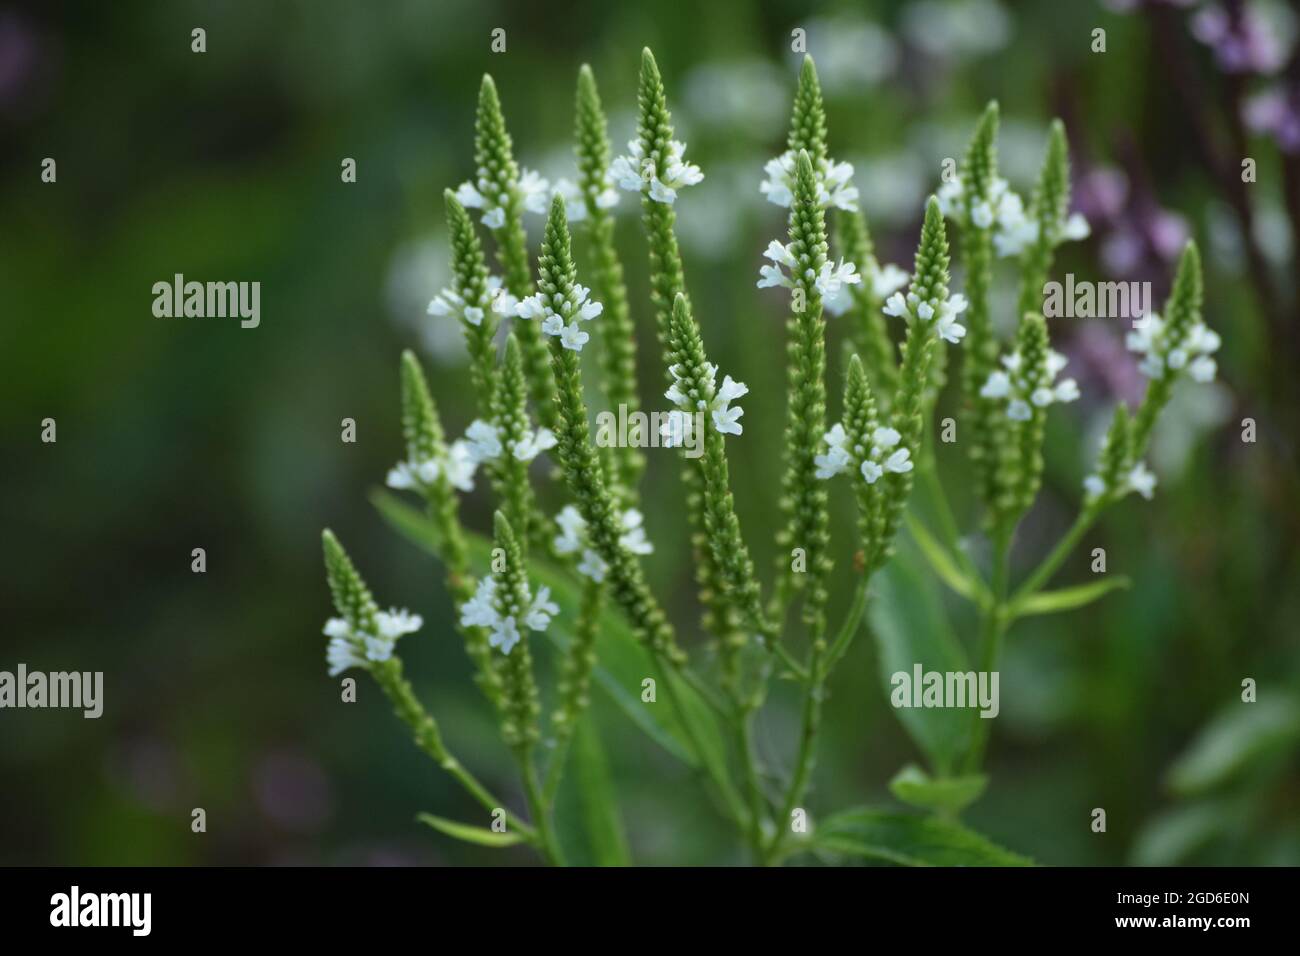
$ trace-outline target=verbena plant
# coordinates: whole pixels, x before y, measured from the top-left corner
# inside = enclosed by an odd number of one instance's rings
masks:
[[[890,564],[901,523],[939,579],[978,610],[977,669],[996,671],[1004,635],[1020,617],[1081,607],[1125,582],[1114,576],[1057,591],[1044,589],[1093,522],[1133,490],[1150,498],[1155,480],[1143,463],[1152,429],[1179,378],[1212,379],[1218,338],[1201,323],[1201,269],[1194,244],[1182,256],[1164,314],[1141,317],[1128,339],[1150,381],[1136,414],[1118,405],[1072,526],[1022,582],[1010,581],[1008,554],[1017,528],[1039,491],[1044,433],[1050,407],[1078,397],[1039,309],[1057,245],[1087,234],[1087,223],[1069,214],[1068,147],[1059,121],[1051,130],[1041,174],[1026,203],[997,175],[997,105],[985,110],[959,170],[928,200],[912,272],[877,263],[849,165],[830,158],[821,93],[811,58],[801,71],[786,152],[768,163],[762,192],[789,211],[788,236],[770,243],[757,285],[788,290],[790,302],[780,564],[769,588],[756,573],[729,487],[727,442],[742,434],[744,386],[711,365],[690,298],[675,231],[675,201],[703,175],[677,143],[656,61],[647,49],[640,64],[638,137],[613,161],[592,71],[580,70],[576,106],[577,182],[549,184],[516,164],[494,83],[485,76],[477,107],[474,180],[445,195],[454,277],[429,312],[463,327],[479,418],[449,443],[419,363],[409,351],[401,359],[401,404],[406,453],[386,481],[423,499],[424,513],[382,491],[376,500],[385,517],[440,558],[477,681],[518,764],[527,814],[510,809],[449,751],[437,724],[405,680],[395,641],[422,624],[408,611],[381,611],[335,536],[324,531],[325,564],[338,615],[326,624],[330,675],[356,668],[372,675],[424,751],[494,816],[487,827],[421,817],[450,836],[490,846],[526,843],[552,864],[567,859],[553,821],[565,761],[591,755],[582,727],[594,674],[634,722],[693,769],[758,862],[777,863],[806,852],[912,863],[1024,863],[958,823],[958,813],[981,795],[989,724],[973,710],[948,711],[942,724],[903,719],[931,766],[904,768],[890,784],[894,794],[923,814],[852,809],[811,822],[803,806],[813,769],[827,684],[860,631],[878,571]],[[650,304],[670,407],[658,429],[612,446],[594,438],[581,367],[597,350],[601,405],[638,411],[634,330],[611,215],[621,190],[638,194],[649,257]],[[638,505],[645,442],[682,447],[681,474],[706,641],[683,641],[641,571],[640,556],[652,550]],[[991,555],[983,568],[966,547],[937,474],[928,420],[959,345],[961,420]],[[775,779],[756,759],[753,725],[777,676],[794,680],[802,691],[802,727],[788,777]],[[968,670],[961,646],[933,647],[933,634],[906,634],[880,647],[885,666],[909,671],[914,663]],[[1011,343],[998,342],[990,306],[994,257],[1013,258],[1019,273],[1018,323]],[[840,420],[828,428],[826,315],[850,325]],[[498,505],[490,538],[461,526],[457,494],[471,490],[476,474],[485,474]],[[828,513],[828,480],[847,482],[857,505],[856,546],[833,546]],[[597,862],[626,862],[616,813],[595,795],[589,815]],[[544,648],[557,662],[545,721],[532,659]],[[547,215],[534,275],[523,222],[526,210]],[[965,292],[950,291],[948,220],[956,225]],[[929,527],[907,509],[918,476],[935,504]],[[567,499],[529,464],[544,451],[557,460]],[[828,618],[832,583],[851,591],[845,616],[833,628]],[[571,224],[585,239],[581,278],[571,245]],[[481,231],[490,237],[500,274],[490,272]],[[901,348],[888,326],[902,323]]]

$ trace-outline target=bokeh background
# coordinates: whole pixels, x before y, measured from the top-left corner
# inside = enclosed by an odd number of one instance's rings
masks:
[[[424,315],[449,273],[440,193],[471,175],[473,107],[482,72],[495,75],[521,163],[551,176],[571,174],[572,91],[579,63],[593,64],[619,147],[632,130],[639,50],[656,50],[680,134],[707,177],[678,204],[687,275],[713,359],[751,387],[743,438],[728,443],[741,517],[761,569],[771,569],[783,406],[783,298],[754,289],[762,248],[783,231],[783,212],[758,194],[763,162],[782,147],[797,68],[790,30],[804,27],[827,94],[833,156],[853,162],[882,260],[909,265],[922,205],[946,157],[959,157],[984,101],[1001,101],[1003,174],[1027,193],[1054,115],[1068,125],[1078,208],[1093,222],[1093,237],[1063,249],[1056,270],[1098,280],[1149,279],[1162,302],[1178,248],[1194,236],[1204,249],[1207,321],[1224,336],[1218,384],[1181,392],[1156,436],[1157,499],[1125,501],[1087,539],[1136,585],[1080,612],[1025,621],[1009,636],[986,795],[964,819],[1002,844],[1048,863],[1300,863],[1300,675],[1297,668],[1297,272],[1300,268],[1300,90],[1295,11],[1284,3],[1014,3],[992,0],[826,3],[657,0],[653,3],[321,2],[102,4],[0,4],[0,668],[104,670],[107,708],[98,722],[68,711],[0,711],[0,864],[260,864],[523,863],[529,854],[461,846],[414,823],[417,811],[478,820],[478,809],[415,750],[369,681],[351,706],[325,674],[321,625],[330,612],[318,549],[321,526],[339,532],[383,602],[411,606],[430,623],[401,646],[418,691],[465,762],[519,806],[508,755],[474,686],[434,564],[385,525],[367,499],[400,453],[396,359],[404,346],[421,352],[449,430],[474,417],[459,330]],[[1023,570],[1068,523],[1113,401],[1136,402],[1142,384],[1115,320],[1056,320],[1052,330],[1085,394],[1051,422],[1044,494],[1022,531],[1015,562]],[[636,860],[649,863],[742,862],[736,840],[683,770],[597,695],[595,710]],[[812,797],[814,815],[855,804],[889,805],[888,778],[918,755],[884,698],[871,640],[862,638],[834,680]],[[653,583],[695,647],[676,463],[653,453],[646,488]],[[151,284],[174,275],[262,282],[262,326],[153,317]],[[643,343],[650,342],[644,243],[626,197],[618,233]],[[798,701],[778,691],[759,729],[763,754],[778,769],[792,758]],[[971,525],[961,446],[940,452],[945,482]],[[491,502],[482,487],[464,503],[465,521],[485,530]],[[1243,677],[1258,680],[1260,702],[1248,710],[1238,701]],[[661,381],[652,348],[641,349],[642,382]],[[1107,809],[1108,833],[1089,831],[1090,810]],[[507,29],[507,53],[488,51],[492,28]],[[190,832],[192,807],[206,808],[208,833]],[[207,574],[190,573],[193,547],[207,549]],[[57,184],[40,182],[42,158],[57,159]],[[340,182],[342,158],[357,159],[358,182]],[[57,419],[57,444],[39,441],[44,417]],[[1257,160],[1257,182],[1241,183],[1241,158]],[[358,422],[357,443],[340,442],[342,418]],[[190,52],[190,29],[202,26],[208,52]],[[1258,422],[1257,443],[1241,442],[1242,418]],[[1078,555],[1060,582],[1089,574]],[[1106,53],[1091,52],[1096,27],[1106,30]],[[1014,280],[1000,281],[1009,318]]]

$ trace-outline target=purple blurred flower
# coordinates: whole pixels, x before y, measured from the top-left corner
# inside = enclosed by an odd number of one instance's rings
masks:
[[[1300,87],[1287,87],[1280,84],[1262,91],[1247,99],[1241,108],[1243,121],[1252,132],[1272,136],[1282,151],[1291,154],[1300,152]]]
[[[1139,370],[1136,357],[1124,347],[1124,335],[1129,329],[1129,323],[1099,322],[1084,322],[1079,324],[1064,350],[1069,362],[1068,368],[1085,396],[1112,396],[1135,407],[1140,401],[1145,388],[1146,380]],[[1103,404],[1109,404],[1108,397]]]
[[[1099,238],[1101,263],[1113,278],[1128,280],[1152,280],[1163,286],[1169,264],[1176,259],[1190,233],[1185,218],[1161,207],[1151,193],[1142,186],[1139,179],[1136,186],[1121,170],[1111,167],[1094,167],[1080,175],[1075,190],[1075,207],[1088,219]]]
[[[1285,52],[1281,44],[1252,6],[1238,2],[1225,7],[1219,4],[1211,4],[1198,11],[1191,19],[1191,32],[1195,38],[1213,50],[1216,63],[1224,72],[1270,74],[1280,68],[1284,62]]]
[[[277,751],[265,755],[259,762],[254,773],[254,789],[259,808],[271,820],[287,829],[302,831],[316,830],[326,822],[332,813],[333,801],[328,781],[325,774],[316,762],[299,753],[291,751]]]

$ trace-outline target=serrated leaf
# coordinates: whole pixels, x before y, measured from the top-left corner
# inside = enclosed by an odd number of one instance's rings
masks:
[[[900,770],[889,783],[890,790],[900,801],[922,809],[956,813],[973,803],[982,795],[989,779],[983,774],[933,778],[916,765],[909,764]]]
[[[1033,866],[1033,860],[996,845],[985,837],[955,822],[931,816],[926,817],[862,808],[857,808],[833,815],[818,825],[811,841],[813,847],[860,858],[885,861],[908,866]]]
[[[1092,583],[1056,590],[1037,592],[1015,602],[1008,609],[1009,619],[1033,615],[1063,612],[1087,605],[1116,589],[1126,589],[1132,584],[1128,576],[1114,575]]]
[[[503,848],[524,843],[522,836],[512,831],[500,833],[484,828],[458,822],[426,813],[417,814],[417,820],[451,837],[465,842],[488,847]]]
[[[887,698],[893,689],[891,677],[901,671],[911,675],[915,664],[921,664],[924,671],[965,672],[969,669],[964,651],[958,642],[943,611],[941,597],[931,578],[921,570],[915,552],[901,546],[895,557],[873,580],[877,595],[870,608],[871,631],[876,642],[881,679]],[[894,708],[896,716],[941,776],[951,772],[957,760],[968,749],[973,722],[969,708],[910,708]]]

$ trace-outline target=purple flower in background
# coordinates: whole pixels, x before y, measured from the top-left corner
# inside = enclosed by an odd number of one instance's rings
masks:
[[[1134,407],[1141,402],[1147,381],[1140,371],[1135,356],[1124,347],[1124,335],[1129,331],[1131,322],[1092,322],[1079,323],[1064,350],[1071,370],[1085,396],[1112,396]]]
[[[1288,87],[1279,84],[1262,91],[1247,99],[1242,106],[1242,120],[1252,132],[1271,136],[1283,152],[1290,154],[1300,153],[1300,87]]]
[[[257,764],[254,774],[254,790],[259,808],[271,820],[287,829],[301,831],[316,831],[328,820],[333,811],[333,797],[326,775],[316,762],[303,754],[291,751],[277,751],[266,754]]]
[[[1075,206],[1090,222],[1099,238],[1101,263],[1108,274],[1116,279],[1153,281],[1162,286],[1166,283],[1169,266],[1177,257],[1190,233],[1185,218],[1161,207],[1152,193],[1142,185],[1140,180],[1112,167],[1094,167],[1080,175],[1075,190]]]
[[[1211,4],[1198,11],[1191,19],[1191,32],[1195,38],[1213,50],[1216,64],[1225,72],[1269,74],[1279,69],[1284,62],[1285,52],[1276,35],[1260,17],[1254,7],[1240,2],[1234,2],[1225,7],[1219,4]]]

